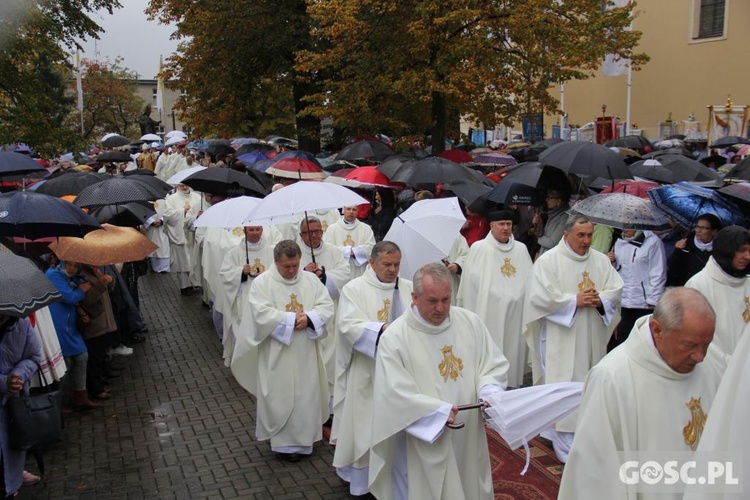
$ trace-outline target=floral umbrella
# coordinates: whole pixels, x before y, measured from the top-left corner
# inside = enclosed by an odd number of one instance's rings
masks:
[[[648,230],[655,231],[670,229],[669,221],[647,200],[627,193],[606,193],[592,196],[581,201],[568,211],[573,214],[579,214],[587,216],[592,222],[620,229]]]

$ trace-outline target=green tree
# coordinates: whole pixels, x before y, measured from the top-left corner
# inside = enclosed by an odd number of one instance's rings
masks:
[[[449,116],[457,111],[489,125],[514,121],[525,113],[556,109],[559,103],[549,92],[549,86],[557,82],[591,77],[608,52],[631,60],[635,69],[649,59],[645,55],[633,52],[641,33],[629,29],[633,4],[623,8],[611,8],[611,2],[586,0],[525,0],[482,2],[475,0],[440,1],[436,0],[328,0],[312,3],[309,9],[319,38],[315,50],[301,52],[297,68],[301,72],[316,72],[322,76],[323,86],[319,92],[308,97],[312,105],[308,111],[319,117],[332,117],[336,125],[355,129],[369,126],[404,133],[430,129],[435,153],[443,149]]]
[[[296,54],[310,45],[310,22],[305,1],[273,2],[266,0],[243,2],[235,0],[214,0],[210,2],[196,2],[189,0],[151,0],[149,12],[153,18],[177,24],[176,38],[181,39],[177,54],[167,60],[165,72],[168,87],[184,90],[185,94],[175,107],[181,111],[181,119],[189,123],[198,135],[247,135],[262,136],[271,133],[294,135],[295,131],[301,148],[313,151],[319,150],[319,119],[303,112],[308,104],[303,98],[312,92],[310,80],[297,73],[294,65]]]

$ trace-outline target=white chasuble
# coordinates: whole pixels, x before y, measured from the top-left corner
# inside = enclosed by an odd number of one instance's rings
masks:
[[[364,272],[366,267],[373,247],[376,244],[373,232],[370,226],[356,219],[351,223],[346,223],[342,217],[337,222],[329,226],[323,237],[323,241],[327,244],[333,246],[338,247],[342,253],[343,258],[347,261],[350,267],[350,275],[351,279],[361,276]]]
[[[476,402],[481,388],[488,386],[506,387],[508,364],[491,338],[480,318],[472,312],[453,306],[448,317],[440,326],[429,325],[410,308],[386,330],[379,343],[374,382],[372,446],[370,457],[370,490],[377,499],[401,498],[404,493],[410,498],[458,500],[467,499],[493,499],[493,490],[486,436],[481,411],[462,411],[456,419],[466,425],[462,430],[444,429],[429,443],[413,436],[408,427],[446,404],[462,405]],[[406,459],[407,485],[394,491],[393,481],[401,471],[391,468],[400,455]],[[405,455],[397,453],[400,448]]]
[[[634,485],[629,489],[618,477],[623,458],[617,452],[644,452],[693,451],[698,447],[706,417],[711,415],[712,405],[726,363],[720,350],[711,345],[703,362],[698,364],[692,372],[683,374],[672,370],[662,359],[654,344],[648,322],[651,316],[638,319],[628,339],[591,369],[585,384],[578,425],[569,457],[565,467],[558,498],[565,500],[624,499],[657,500],[676,497],[663,494],[636,494]]]
[[[252,282],[248,297],[250,312],[240,326],[231,365],[231,369],[237,381],[257,399],[256,435],[259,440],[271,440],[272,448],[309,446],[322,438],[322,424],[328,417],[329,392],[318,338],[325,337],[333,312],[333,303],[325,288],[313,273],[301,272],[291,280],[283,279],[275,265]],[[308,329],[294,331],[294,318],[297,311],[304,311],[309,319]]]
[[[750,322],[750,281],[745,277],[734,277],[724,272],[714,258],[710,257],[704,269],[699,272],[689,279],[685,286],[700,291],[706,298],[713,308],[716,314],[716,324],[714,338],[712,344],[718,346],[725,354],[732,355],[741,338],[742,333]]]
[[[491,233],[472,246],[464,264],[457,300],[457,305],[472,311],[481,317],[495,342],[509,362],[508,383],[509,387],[518,387],[522,385],[526,361],[526,340],[524,336],[523,309],[526,288],[532,271],[532,263],[525,245],[511,238],[507,244],[501,244]]]

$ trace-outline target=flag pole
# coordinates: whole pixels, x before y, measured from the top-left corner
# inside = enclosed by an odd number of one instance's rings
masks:
[[[83,110],[83,100],[82,79],[80,63],[80,51],[76,50],[75,60],[76,64],[76,77],[77,99],[77,105],[80,115],[81,131],[82,137],[85,133]]]

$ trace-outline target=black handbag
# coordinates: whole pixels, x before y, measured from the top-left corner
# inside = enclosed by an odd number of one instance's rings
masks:
[[[58,443],[62,440],[62,391],[53,389],[48,385],[41,368],[37,365],[41,385],[36,394],[30,395],[22,394],[18,397],[8,398],[6,402],[6,413],[9,444],[12,449],[24,451],[31,450],[40,450],[50,445]]]

